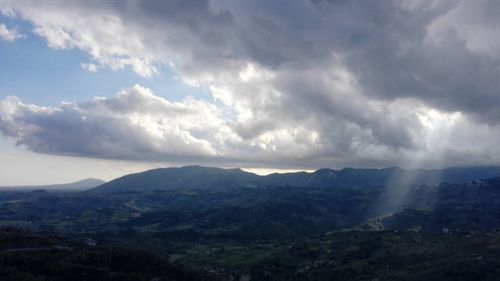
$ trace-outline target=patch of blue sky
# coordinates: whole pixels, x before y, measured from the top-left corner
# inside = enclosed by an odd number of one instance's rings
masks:
[[[48,47],[46,41],[32,32],[32,26],[26,22],[0,16],[0,21],[26,35],[26,38],[10,42],[0,39],[0,99],[9,96],[17,96],[27,103],[48,106],[58,105],[63,101],[87,101],[96,96],[109,97],[114,95],[120,90],[137,84],[151,89],[155,95],[163,97],[171,101],[178,101],[183,99],[187,96],[192,96],[199,99],[212,100],[208,90],[203,87],[193,87],[183,83],[168,66],[158,65],[159,74],[151,78],[143,78],[127,68],[115,71],[105,67],[100,69],[95,73],[82,69],[81,63],[92,63],[90,56],[82,51],[74,49],[52,49]]]

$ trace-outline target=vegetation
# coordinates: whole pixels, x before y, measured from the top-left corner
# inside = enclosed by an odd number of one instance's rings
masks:
[[[115,247],[90,247],[82,243],[72,242],[58,237],[35,234],[30,232],[8,229],[4,229],[0,234],[0,279],[16,281],[23,280],[77,280],[115,280],[120,281],[159,280],[218,280],[213,274],[198,272],[178,264],[173,264],[153,254],[144,251]]]
[[[230,170],[229,175],[239,178],[229,181],[225,172],[210,169],[203,172],[198,179],[213,179],[206,184],[216,184],[221,177],[234,185],[209,188],[185,187],[140,190],[136,188],[115,189],[115,182],[108,191],[102,186],[95,190],[83,192],[7,191],[0,193],[0,226],[22,230],[3,230],[0,238],[1,278],[8,280],[210,280],[217,278],[224,280],[324,280],[429,280],[498,280],[498,254],[500,219],[500,178],[434,185],[391,183],[387,185],[348,185],[314,186],[240,185],[248,175],[240,170]],[[326,182],[333,177],[331,171],[318,171],[314,182]],[[191,184],[195,183],[198,167],[186,169],[184,178],[193,177]],[[98,247],[90,248],[83,242],[90,238],[98,242]],[[366,175],[364,171],[352,170],[348,173]],[[304,174],[293,174],[299,183]],[[23,248],[38,249],[26,252]]]

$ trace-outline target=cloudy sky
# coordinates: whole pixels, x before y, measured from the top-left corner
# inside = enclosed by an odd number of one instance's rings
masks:
[[[226,167],[241,167],[261,171],[296,169],[405,166],[434,167],[500,164],[500,1],[418,0],[411,1],[281,0],[232,1],[228,0],[14,1],[0,0],[0,185],[64,182],[87,177],[110,179],[128,173],[156,167],[196,164]]]

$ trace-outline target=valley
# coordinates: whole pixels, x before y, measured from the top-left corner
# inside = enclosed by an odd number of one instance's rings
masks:
[[[470,274],[495,274],[500,224],[500,178],[464,180],[438,184],[391,182],[392,186],[370,185],[367,177],[351,177],[346,184],[339,184],[339,179],[324,171],[305,175],[307,179],[297,179],[297,175],[280,175],[281,179],[291,177],[297,182],[309,182],[309,186],[259,184],[260,178],[240,171],[198,167],[186,167],[182,173],[163,172],[164,179],[156,179],[158,188],[145,188],[140,192],[140,186],[124,184],[124,190],[116,189],[123,178],[86,191],[54,192],[41,190],[27,191],[4,191],[0,193],[0,225],[5,229],[16,229],[39,235],[56,235],[72,241],[95,240],[100,247],[121,247],[125,249],[141,249],[170,262],[205,272],[210,272],[219,279],[250,278],[254,280],[319,280],[345,280],[346,276],[351,276],[349,280],[370,280],[377,277],[386,280],[418,280],[425,275],[426,280],[456,280],[457,272],[468,270]],[[471,268],[464,268],[461,264],[472,262]],[[441,263],[446,263],[450,269],[442,270]],[[175,179],[180,182],[177,186],[169,183]],[[207,188],[201,184],[205,181],[209,182]],[[169,185],[162,184],[167,179]]]

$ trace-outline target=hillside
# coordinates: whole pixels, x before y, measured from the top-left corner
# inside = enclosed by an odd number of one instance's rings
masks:
[[[324,169],[311,174],[299,173],[263,177],[237,170],[226,170],[214,168],[192,167],[166,170],[179,172],[185,180],[184,189],[172,184],[165,189],[154,188],[143,190],[118,190],[111,192],[0,191],[0,225],[27,229],[39,233],[54,233],[68,239],[84,240],[91,237],[105,247],[96,256],[104,255],[113,246],[125,247],[115,257],[122,259],[122,254],[156,262],[158,258],[143,255],[132,249],[141,249],[200,270],[208,270],[228,280],[238,280],[248,275],[257,280],[390,280],[497,280],[498,256],[497,252],[500,224],[500,177],[459,183],[450,182],[437,185],[380,185],[322,187],[319,183],[314,187],[260,185],[260,179],[295,177],[296,184],[308,174],[311,183],[334,181],[340,177],[354,179],[354,174],[366,176],[366,170],[349,170],[343,172]],[[34,261],[53,268],[81,267],[80,260],[75,264],[60,264],[62,252],[51,253],[43,252],[40,261],[38,255]],[[47,242],[32,236],[12,244],[17,248],[50,247],[61,244],[56,238]],[[14,261],[21,265],[15,269],[18,274],[33,257],[25,255]],[[210,188],[196,188],[196,177],[202,173]],[[111,263],[103,265],[113,271],[127,270]],[[166,174],[163,170],[152,170],[141,175],[157,172],[158,178]],[[246,181],[236,181],[246,176],[256,184],[249,187]],[[233,187],[219,185],[229,178],[234,183]],[[77,256],[83,252],[79,250],[71,253]],[[467,278],[459,279],[460,274],[466,274]],[[85,256],[90,252],[84,249]]]
[[[175,168],[161,168],[124,176],[99,186],[91,191],[94,192],[141,191],[164,190],[197,189],[217,189],[276,186],[311,187],[338,187],[404,185],[421,184],[434,185],[444,182],[451,182],[462,183],[467,181],[500,176],[500,167],[451,168],[436,170],[389,168],[383,169],[355,169],[349,168],[340,170],[326,169],[320,169],[312,173],[302,172],[280,174],[276,173],[265,176],[261,176],[238,169],[226,169],[196,166]]]
[[[77,281],[91,280],[96,281],[146,281],[157,280],[186,281],[219,280],[209,273],[195,271],[181,265],[175,265],[162,258],[149,252],[121,247],[99,246],[95,247],[87,245],[84,241],[79,241],[64,239],[52,235],[35,233],[29,231],[10,229],[0,229],[0,279],[6,281],[37,281],[41,280],[64,281],[68,280]]]
[[[178,168],[167,168],[155,169],[139,173],[124,176],[104,184],[92,190],[92,192],[138,191],[155,190],[188,189],[209,189],[227,187],[248,187],[259,182],[260,177],[255,174],[246,172],[239,169],[224,169],[207,167],[193,166]]]
[[[346,229],[387,230],[403,230],[418,229],[429,232],[439,232],[443,228],[480,231],[492,231],[500,227],[500,183],[497,177],[489,180],[461,183],[446,183],[435,186],[423,185],[414,185],[362,187],[313,188],[307,187],[275,186],[248,188],[208,189],[183,189],[101,193],[97,192],[55,193],[46,192],[14,193],[0,193],[0,222],[5,225],[21,226],[66,234],[99,233],[109,237],[126,233],[129,238],[144,235],[160,235],[166,244],[200,241],[216,241],[233,240],[240,241],[305,239],[331,231]]]

